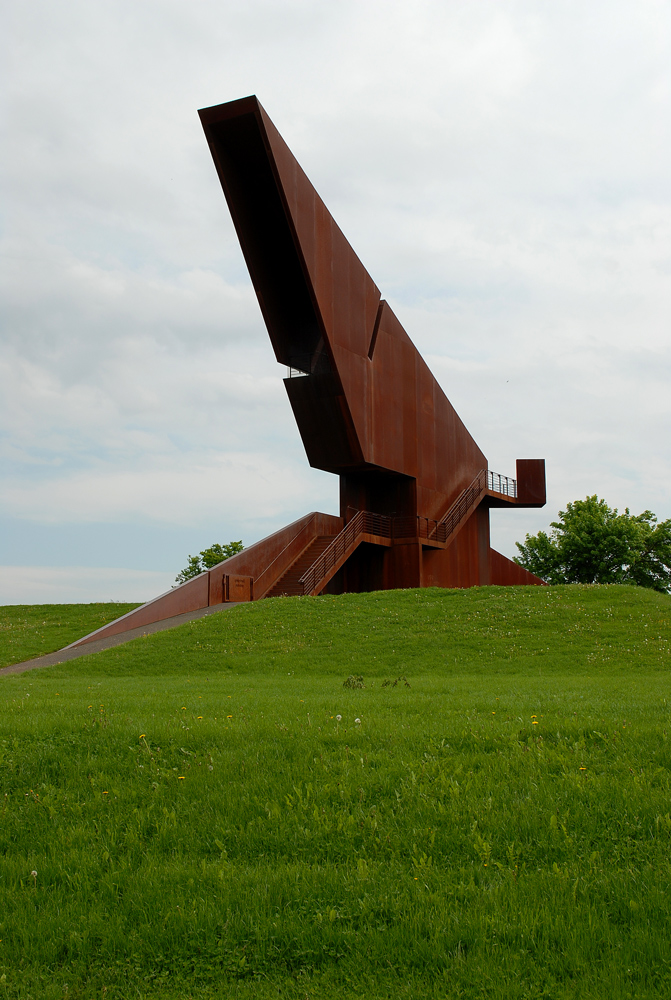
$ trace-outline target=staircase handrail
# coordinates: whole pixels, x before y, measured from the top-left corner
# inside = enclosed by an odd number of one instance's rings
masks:
[[[482,494],[489,490],[513,497],[517,496],[517,483],[514,479],[483,469],[459,495],[440,519],[434,520],[418,516],[410,531],[406,530],[409,519],[401,517],[393,518],[360,509],[300,578],[299,583],[303,589],[303,594],[311,594],[362,533],[385,538],[413,536],[445,544],[454,533]],[[421,530],[425,522],[425,531]]]
[[[449,538],[455,531],[474,503],[487,488],[488,476],[488,469],[480,471],[470,484],[460,493],[443,517],[436,521],[434,528],[427,532],[427,538],[445,544]]]
[[[354,516],[306,571],[299,581],[303,588],[303,594],[310,594],[343,556],[348,549],[353,546],[359,536],[363,534],[369,534],[385,538],[392,538],[393,524],[392,518],[367,511],[360,510]]]
[[[456,499],[443,517],[436,521],[433,529],[429,532],[427,520],[427,539],[435,540],[445,544],[449,538],[455,531],[480,495],[487,491],[499,493],[513,498],[517,497],[517,483],[515,479],[495,473],[488,469],[483,469],[478,474]]]

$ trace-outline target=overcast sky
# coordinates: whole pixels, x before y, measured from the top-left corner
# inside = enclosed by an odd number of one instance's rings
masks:
[[[337,512],[337,478],[309,468],[196,111],[255,92],[497,472],[514,475],[516,457],[546,457],[549,500],[546,509],[492,512],[492,544],[511,557],[524,534],[544,528],[568,502],[596,492],[613,506],[671,517],[671,345],[671,2],[607,0],[438,0],[309,0],[189,0],[5,0],[4,70],[0,415],[0,603],[150,598],[168,587],[190,554],[216,541],[254,541],[312,509]]]

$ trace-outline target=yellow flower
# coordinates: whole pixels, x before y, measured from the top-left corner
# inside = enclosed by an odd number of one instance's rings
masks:
[[[139,738],[140,739],[141,739],[145,738],[146,734],[141,734]]]
[[[178,780],[185,780],[185,776],[178,776]]]

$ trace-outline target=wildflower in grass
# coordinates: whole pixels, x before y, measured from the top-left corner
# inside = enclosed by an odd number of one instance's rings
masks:
[[[228,720],[229,719],[231,719],[234,717],[231,715],[227,715]]]
[[[141,734],[139,738],[140,740],[146,738],[146,734]]]
[[[336,721],[339,722],[342,720],[342,716],[339,714],[337,715],[336,716]]]
[[[185,780],[185,776],[178,776],[178,780]]]
[[[202,720],[203,717],[201,716],[196,717],[200,720]]]
[[[355,719],[355,724],[359,725],[361,724],[361,720],[358,718]]]

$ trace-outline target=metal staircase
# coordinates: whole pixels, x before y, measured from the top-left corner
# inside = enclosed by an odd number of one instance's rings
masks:
[[[516,498],[516,480],[485,470],[481,471],[459,495],[441,519],[432,519],[420,516],[392,518],[366,511],[359,511],[337,535],[322,550],[296,581],[296,588],[292,593],[315,596],[320,593],[361,542],[390,546],[399,541],[420,540],[429,547],[446,548],[477,507],[485,493]]]
[[[299,596],[305,593],[300,580],[305,571],[317,560],[334,539],[333,535],[315,537],[304,551],[281,577],[277,581],[265,596],[269,597],[290,596]]]
[[[393,518],[366,511],[358,511],[357,513],[306,570],[298,582],[302,589],[299,593],[313,596],[319,593],[345,562],[362,541],[369,541],[374,544],[391,545],[393,534]]]

